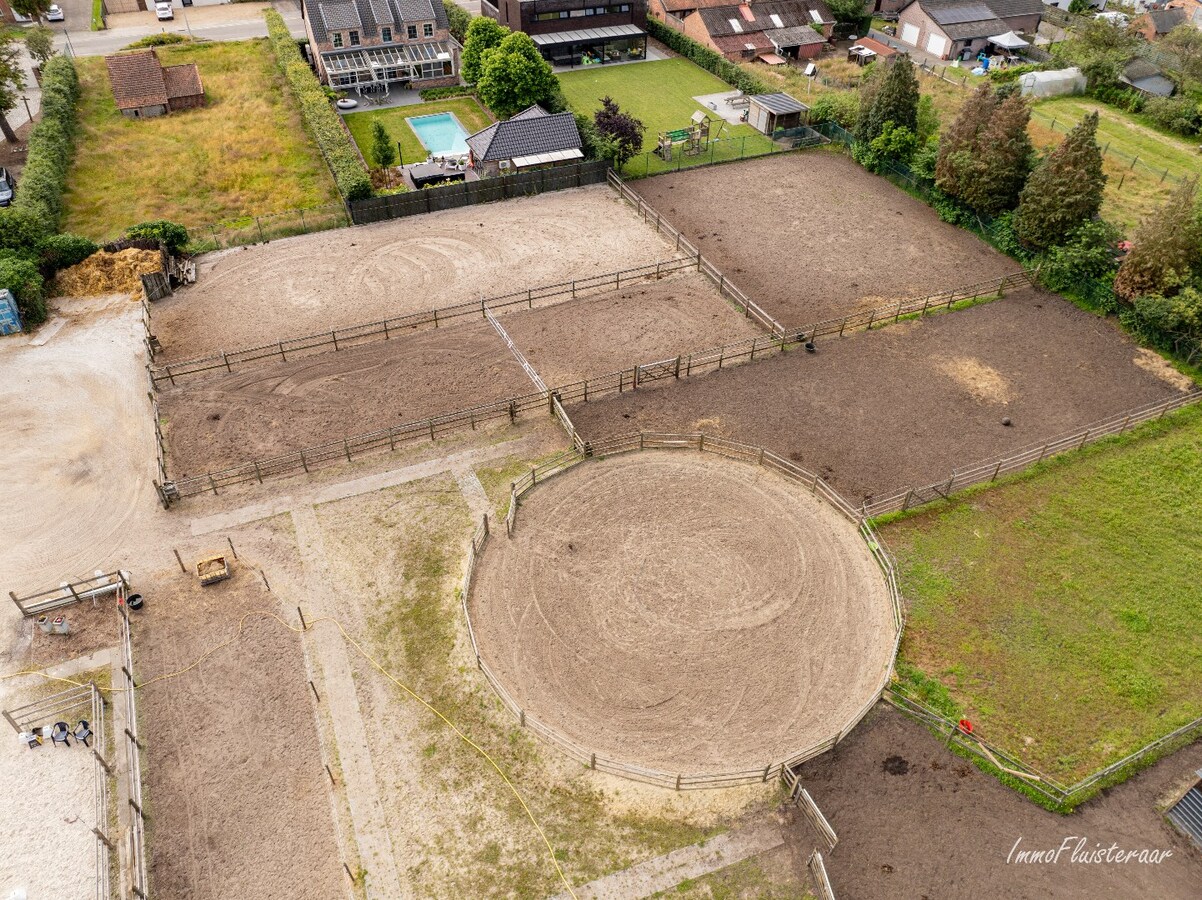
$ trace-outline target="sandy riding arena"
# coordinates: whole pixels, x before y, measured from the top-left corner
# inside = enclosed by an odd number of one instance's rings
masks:
[[[470,612],[481,655],[525,713],[600,757],[670,773],[712,774],[761,769],[839,733],[872,698],[891,659],[894,635],[889,595],[882,575],[854,526],[803,487],[759,466],[689,451],[650,451],[580,464],[524,497],[513,540],[497,534],[481,557],[471,593]]]

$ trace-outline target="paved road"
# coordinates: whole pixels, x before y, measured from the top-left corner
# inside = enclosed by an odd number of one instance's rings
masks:
[[[121,22],[105,31],[93,32],[85,29],[88,21],[83,21],[80,31],[71,26],[57,36],[56,45],[79,56],[94,56],[110,54],[145,36],[162,32],[188,34],[199,40],[232,41],[267,36],[261,4],[248,4],[243,12],[240,4],[227,6],[186,9],[177,7],[175,20],[159,23],[152,13],[128,14],[110,17],[110,23]],[[272,4],[280,11],[294,36],[303,38],[305,31],[298,4],[289,0]],[[219,8],[225,14],[218,21],[205,13]]]

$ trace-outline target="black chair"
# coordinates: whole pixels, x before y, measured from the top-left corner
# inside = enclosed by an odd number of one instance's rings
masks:
[[[53,744],[56,745],[60,743],[70,747],[69,737],[70,733],[67,723],[59,721],[53,725],[51,735]]]
[[[87,720],[80,720],[76,726],[73,735],[77,741],[82,742],[86,747],[90,747],[88,740],[93,733],[90,724]]]

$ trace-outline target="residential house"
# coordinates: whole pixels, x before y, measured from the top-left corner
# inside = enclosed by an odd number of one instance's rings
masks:
[[[155,117],[173,111],[204,106],[204,90],[198,67],[195,63],[163,67],[153,49],[104,57],[116,107],[127,117]]]
[[[1202,0],[1170,0],[1165,7],[1169,9],[1179,9],[1185,12],[1188,21],[1196,28],[1202,30]]]
[[[835,20],[823,0],[753,0],[742,4],[702,7],[683,17],[682,31],[690,38],[734,61],[759,59],[775,64],[798,59],[810,59],[818,56],[831,34]]]
[[[459,84],[461,46],[450,34],[446,12],[441,0],[303,0],[303,13],[311,50],[321,79],[335,88],[386,91],[396,88],[418,89]]]
[[[545,58],[556,65],[587,65],[646,58],[646,0],[481,0],[481,13],[514,30],[520,30],[530,35]]]
[[[1149,10],[1133,22],[1131,27],[1133,31],[1149,42],[1154,42],[1161,39],[1176,27],[1187,22],[1189,18],[1185,10],[1180,8],[1170,8]]]
[[[550,114],[535,104],[507,120],[495,123],[466,138],[471,165],[480,176],[488,177],[567,164],[583,158],[582,143],[573,112]]]
[[[1044,6],[1041,0],[912,0],[898,12],[898,38],[902,43],[915,47],[940,59],[971,59],[990,48],[989,39],[1009,32],[1035,34],[1042,18]]]

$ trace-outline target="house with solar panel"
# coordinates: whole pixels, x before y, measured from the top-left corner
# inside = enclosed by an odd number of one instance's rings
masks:
[[[897,37],[902,44],[909,45],[940,59],[971,60],[982,52],[993,53],[996,45],[991,38],[1005,38],[1009,33],[1035,35],[1042,18],[1044,5],[1042,0],[912,0],[898,12]]]
[[[672,0],[652,0],[660,6],[656,11],[665,23],[684,32],[687,36],[733,61],[759,60],[766,63],[779,65],[792,60],[812,59],[818,56],[833,32],[834,18],[823,0],[776,0],[707,6],[703,4],[695,10],[682,9]]]
[[[573,67],[642,60],[646,58],[646,0],[481,0],[481,12],[513,30],[528,33],[545,59],[555,66]]]
[[[350,89],[365,93],[386,93],[393,89],[418,89],[459,84],[460,46],[451,35],[442,0],[303,0],[305,25],[319,78],[336,89]]]

